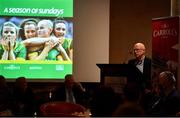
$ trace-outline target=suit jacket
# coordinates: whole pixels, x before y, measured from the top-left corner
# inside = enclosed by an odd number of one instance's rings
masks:
[[[151,106],[148,112],[148,115],[151,116],[156,116],[156,117],[158,116],[173,117],[180,111],[180,98],[179,93],[178,91],[174,89],[174,90],[171,91],[167,96],[163,96],[159,97],[158,101],[154,101],[152,105],[153,105],[153,107]]]
[[[85,92],[84,92],[81,90],[80,89],[78,86],[73,86],[72,90],[73,92],[73,94],[75,98],[77,104],[85,105],[84,104],[84,102]],[[55,90],[54,96],[54,100],[59,101],[66,101],[66,90],[65,85],[63,85],[61,86]]]
[[[138,84],[140,84],[142,89],[146,89],[144,88],[150,89],[151,87],[151,59],[147,57],[145,57],[144,62],[143,69],[143,73],[140,72],[138,68],[136,69],[139,71],[138,74],[139,75],[137,79],[138,79]],[[132,59],[128,61],[128,65],[129,64],[136,67],[137,61],[136,59]]]

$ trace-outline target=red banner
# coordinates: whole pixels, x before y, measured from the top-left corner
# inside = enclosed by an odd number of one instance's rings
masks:
[[[178,54],[179,44],[179,17],[177,16],[175,17],[161,18],[157,18],[152,20],[152,76],[154,80],[152,81],[155,81],[158,79],[159,73],[165,70],[168,70],[174,73],[174,74],[177,78],[179,76],[178,73],[178,58],[179,52]],[[152,86],[156,86],[156,81],[155,84],[155,85]]]
[[[168,61],[171,60],[177,62],[178,62],[178,49],[179,31],[179,17],[167,17],[169,18],[165,18],[153,19],[152,22],[152,54],[154,58],[158,58],[162,60]]]

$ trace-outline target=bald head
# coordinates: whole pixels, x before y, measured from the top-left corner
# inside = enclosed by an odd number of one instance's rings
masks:
[[[139,47],[137,48],[141,49],[145,50],[145,45],[142,43],[136,43],[135,45],[134,43],[134,48]]]
[[[136,59],[141,59],[145,57],[145,51],[146,49],[144,44],[142,43],[138,43],[134,44],[134,55]]]

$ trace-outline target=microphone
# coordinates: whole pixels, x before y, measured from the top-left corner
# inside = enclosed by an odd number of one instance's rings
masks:
[[[132,55],[133,53],[132,49],[131,51],[130,49],[129,54]]]

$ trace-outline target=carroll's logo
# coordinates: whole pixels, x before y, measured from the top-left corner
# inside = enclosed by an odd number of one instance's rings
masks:
[[[7,70],[20,70],[20,66],[12,65],[7,65],[9,66],[4,66],[4,69]]]
[[[153,33],[153,37],[167,36],[177,36],[177,32],[175,28],[173,29],[166,29],[154,30]]]

